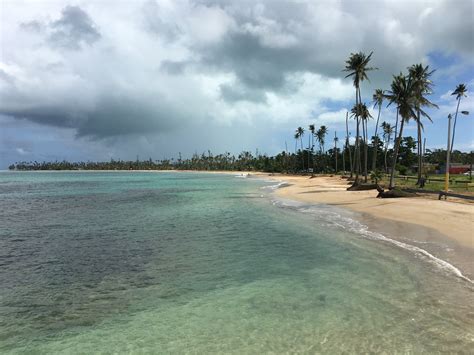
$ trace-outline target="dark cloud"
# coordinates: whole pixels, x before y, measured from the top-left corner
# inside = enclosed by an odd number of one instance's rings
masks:
[[[102,37],[101,36],[96,26],[88,14],[78,6],[66,6],[61,13],[61,18],[53,22],[49,26],[51,30],[47,41],[53,46],[72,50],[79,50],[83,44],[91,45]]]

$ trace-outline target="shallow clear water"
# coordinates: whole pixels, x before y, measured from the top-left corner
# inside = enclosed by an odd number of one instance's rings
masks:
[[[437,267],[423,257],[386,242],[373,240],[344,226],[350,217],[337,210],[322,206],[283,207],[272,202],[264,187],[268,182],[223,175],[174,173],[82,172],[53,172],[25,173],[3,172],[0,177],[0,353],[216,353],[238,353],[393,352],[424,353],[448,352],[469,353],[474,347],[474,312],[472,287],[465,281]]]

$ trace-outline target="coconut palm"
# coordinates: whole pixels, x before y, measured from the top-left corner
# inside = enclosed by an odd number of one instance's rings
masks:
[[[378,112],[374,135],[375,137],[372,161],[372,171],[376,171],[377,154],[378,142],[378,130],[382,104],[384,99],[384,90],[380,89],[376,89],[374,94],[373,95],[374,109],[377,105],[378,107]]]
[[[463,84],[459,84],[451,95],[456,95],[456,98],[458,102],[456,111],[454,119],[453,130],[453,131],[450,150],[452,154],[455,135],[456,128],[457,118],[459,107],[462,97],[466,97],[467,87]]]
[[[362,122],[364,141],[364,182],[367,182],[368,172],[368,134],[367,130],[368,124],[368,119],[372,117],[366,105],[367,104],[361,104],[360,110],[359,114]]]
[[[297,153],[297,145],[299,138],[300,140],[300,135],[297,131],[294,136],[295,142],[295,156]]]
[[[323,126],[320,127],[316,133],[316,138],[319,144],[321,153],[324,154],[325,137],[327,134],[327,127],[323,125]]]
[[[350,176],[352,179],[353,175],[353,172],[352,155],[350,146],[349,137],[348,120],[349,112],[346,112],[346,140],[345,144],[348,149],[349,153],[350,169]]]
[[[389,95],[390,99],[389,105],[393,103],[397,104],[397,117],[400,116],[400,128],[398,133],[398,137],[395,141],[390,178],[389,189],[394,189],[394,174],[398,158],[398,154],[403,132],[404,124],[409,122],[410,119],[417,119],[417,109],[420,109],[420,114],[426,117],[427,115],[419,106],[417,101],[418,99],[414,93],[414,82],[411,76],[398,75],[394,77],[392,84],[392,90]]]
[[[373,53],[372,51],[367,57],[362,51],[358,53],[352,53],[346,63],[345,69],[342,70],[350,73],[345,77],[353,77],[353,84],[356,89],[356,106],[361,102],[360,83],[365,80],[368,79],[367,72],[378,68],[367,67]],[[360,116],[356,115],[356,144],[355,148],[356,162],[356,175],[354,184],[359,184],[360,162],[359,132],[360,126],[360,122],[359,117]]]
[[[304,128],[302,128],[301,126],[297,128],[296,133],[298,134],[300,141],[302,156],[302,168],[304,171],[304,160],[303,147],[303,143],[302,139],[304,135],[305,131]]]
[[[429,78],[434,72],[435,70],[429,71],[429,66],[424,67],[422,64],[415,64],[408,68],[410,76],[413,82],[413,93],[415,100],[415,107],[417,115],[416,119],[417,127],[418,168],[418,182],[420,182],[422,175],[423,165],[422,158],[423,154],[422,145],[422,135],[423,125],[421,121],[421,112],[420,108],[423,106],[430,107],[439,107],[431,102],[424,96],[431,94],[433,84]],[[431,119],[427,114],[425,117],[431,121]]]
[[[384,159],[385,171],[387,174],[388,170],[387,161],[387,157],[388,147],[390,143],[391,137],[394,131],[394,127],[392,126],[388,123],[384,121],[383,123],[382,121],[381,127],[383,132],[383,136],[385,144],[384,153]]]
[[[314,144],[315,126],[314,124],[310,124],[309,126],[309,130],[311,134],[311,156],[313,171],[314,173],[314,155],[313,157]],[[307,163],[309,164],[309,162]],[[309,169],[309,165],[308,166]]]
[[[357,120],[358,118],[360,122],[362,122],[364,145],[365,143],[364,156],[365,168],[364,170],[365,182],[367,182],[367,138],[366,123],[368,119],[372,117],[369,112],[367,106],[364,104],[360,103],[356,105],[351,109],[351,116]],[[361,163],[361,158],[360,153],[354,156],[356,160],[355,164],[360,167]],[[360,137],[356,137],[356,143],[359,138],[360,141]],[[359,149],[360,150],[360,146]]]
[[[337,143],[339,139],[338,140],[337,134],[338,133],[334,132],[334,147],[335,163],[335,173],[337,174],[338,168],[338,164],[337,157],[338,159],[337,147]]]

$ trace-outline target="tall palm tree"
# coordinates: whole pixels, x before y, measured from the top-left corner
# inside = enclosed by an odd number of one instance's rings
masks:
[[[355,105],[351,110],[351,116],[359,120],[362,124],[363,131],[364,151],[364,163],[365,168],[364,170],[365,182],[367,182],[367,136],[366,123],[368,118],[372,117],[366,105],[361,103]],[[355,164],[361,166],[361,158],[360,154],[357,156],[355,156],[356,161]],[[356,142],[358,138],[360,141],[360,137],[356,137]]]
[[[294,136],[295,142],[295,156],[297,152],[297,144],[300,137],[300,135],[297,131]]]
[[[366,105],[367,104],[362,104],[359,112],[362,123],[364,140],[364,182],[367,182],[368,176],[368,134],[367,130],[368,124],[368,119],[372,117]]]
[[[323,125],[323,126],[320,127],[316,133],[316,138],[319,144],[321,153],[324,154],[325,137],[327,134],[327,127]]]
[[[352,179],[353,175],[353,171],[352,156],[350,145],[349,136],[348,122],[348,118],[349,112],[346,112],[346,147],[347,147],[349,152],[350,170],[350,176]]]
[[[376,89],[374,94],[373,95],[374,109],[377,105],[378,107],[378,112],[374,135],[375,137],[372,161],[372,171],[376,171],[377,156],[378,142],[379,138],[378,137],[378,130],[382,104],[384,99],[384,90],[380,89]]]
[[[454,120],[452,137],[450,150],[452,154],[455,135],[456,126],[459,107],[462,97],[466,97],[467,87],[463,84],[459,84],[451,95],[456,95],[456,98],[458,102]]]
[[[408,68],[410,77],[412,78],[413,84],[413,93],[415,100],[415,107],[417,115],[416,120],[417,126],[418,170],[418,184],[420,181],[422,176],[423,164],[422,155],[423,157],[422,140],[422,135],[423,125],[421,121],[421,106],[432,107],[439,107],[431,102],[424,96],[432,93],[432,81],[429,79],[435,70],[429,71],[429,66],[424,67],[422,64],[415,64]],[[426,117],[431,121],[431,117],[427,116]]]
[[[315,126],[314,124],[310,124],[309,126],[309,130],[311,134],[311,156],[313,172],[314,172],[314,158],[313,154],[314,148],[314,140],[315,130]],[[309,169],[309,164],[308,167]]]
[[[304,128],[302,128],[301,126],[297,128],[296,132],[299,136],[301,148],[302,156],[302,168],[304,171],[304,156],[303,151],[304,153],[303,147],[303,143],[302,139],[304,135],[305,131]]]
[[[338,139],[336,131],[335,130],[334,139],[334,146],[335,164],[335,172],[337,175],[338,167],[338,162],[337,143],[339,139]]]
[[[349,59],[345,62],[347,66],[342,70],[350,73],[345,77],[353,77],[353,84],[356,90],[356,106],[361,102],[360,83],[365,80],[368,79],[367,72],[378,68],[367,67],[373,53],[372,51],[368,56],[362,52],[357,53],[351,53]],[[360,126],[360,122],[358,114],[356,117],[356,145],[355,149],[356,161],[356,175],[354,184],[359,184],[360,162],[359,132]]]
[[[406,76],[400,75],[398,76],[394,76],[394,80],[392,83],[392,89],[396,88],[397,95],[394,95],[393,91],[391,92],[391,96],[389,104],[394,103],[397,105],[397,111],[400,117],[400,128],[398,133],[398,137],[395,141],[390,178],[389,189],[394,189],[394,174],[398,158],[398,153],[403,133],[404,123],[408,123],[410,119],[417,119],[417,99],[414,93],[414,82],[411,76]],[[420,112],[423,116],[427,116],[425,112],[420,107]]]
[[[394,132],[394,127],[392,126],[388,123],[384,121],[385,122],[382,122],[381,126],[383,133],[383,138],[385,143],[384,154],[384,160],[385,170],[386,174],[388,172],[387,157],[388,147],[390,143],[392,133]]]

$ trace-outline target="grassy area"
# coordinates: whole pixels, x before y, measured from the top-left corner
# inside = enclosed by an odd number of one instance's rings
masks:
[[[454,192],[463,193],[474,194],[474,178],[472,182],[468,176],[460,175],[450,175],[450,179],[449,190]],[[444,179],[444,175],[433,174],[428,176],[424,189],[427,190],[444,190],[445,186]],[[397,187],[404,188],[420,188],[416,185],[417,179],[417,175],[410,175],[408,176],[396,176],[396,182]],[[382,185],[388,186],[389,176],[385,176],[380,183]]]

